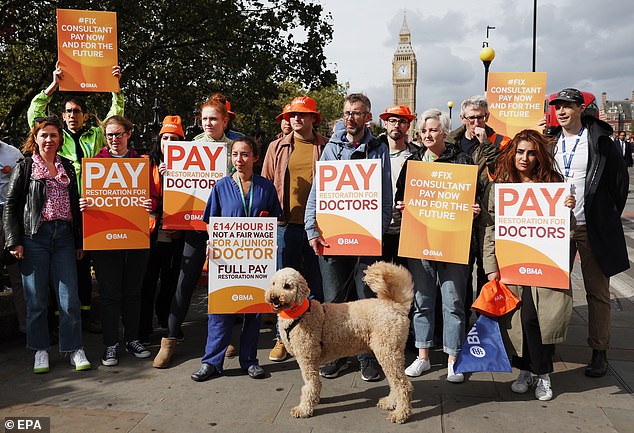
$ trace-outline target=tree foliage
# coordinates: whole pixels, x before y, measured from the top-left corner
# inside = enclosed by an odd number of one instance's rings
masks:
[[[232,111],[239,113],[234,128],[247,133],[252,132],[257,118],[261,119],[260,127],[266,135],[278,132],[274,118],[280,109],[279,101],[297,96],[287,92],[290,81],[297,84],[295,90],[323,93],[324,100],[330,100],[330,93],[343,90],[336,82],[335,73],[327,68],[323,47],[332,40],[332,20],[319,3],[309,0],[133,0],[41,0],[37,1],[5,0],[0,5],[0,80],[0,123],[5,133],[16,140],[26,132],[26,110],[33,96],[50,83],[57,54],[55,8],[117,11],[118,15],[119,63],[122,68],[121,86],[126,95],[126,116],[140,126],[152,121],[154,100],[158,101],[161,116],[168,114],[180,114],[187,125],[192,122],[196,107],[213,92],[223,92],[232,103]],[[107,94],[89,94],[89,106],[102,115],[107,111],[110,98]],[[60,113],[62,99],[57,94],[50,109]]]

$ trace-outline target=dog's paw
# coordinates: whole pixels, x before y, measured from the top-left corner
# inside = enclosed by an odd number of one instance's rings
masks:
[[[401,410],[397,411],[393,411],[388,414],[387,419],[393,423],[402,424],[406,422],[406,421],[409,417],[411,413],[410,411],[404,411]]]
[[[385,396],[387,397],[380,398],[377,404],[377,407],[383,410],[390,411],[394,410],[396,406],[395,401],[393,401],[389,396]]]
[[[308,409],[300,406],[296,406],[291,409],[290,413],[292,417],[299,418],[307,418],[312,416],[313,415],[313,411],[312,409]]]

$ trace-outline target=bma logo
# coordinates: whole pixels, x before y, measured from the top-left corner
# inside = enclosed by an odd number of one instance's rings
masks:
[[[83,88],[91,88],[95,89],[97,88],[97,84],[95,83],[82,83],[84,82],[80,83],[80,87]]]
[[[231,299],[235,302],[240,301],[253,301],[254,299],[252,294],[233,294]]]
[[[518,270],[521,275],[543,275],[542,269],[540,268],[520,267]]]
[[[106,235],[106,239],[109,240],[124,240],[128,238],[126,233],[107,233]]]
[[[479,346],[471,346],[469,349],[472,356],[476,357],[477,358],[482,358],[486,356],[486,351],[483,347]]]
[[[442,251],[428,249],[424,249],[426,250],[423,250],[423,255],[425,256],[442,257],[443,255]]]
[[[184,217],[185,220],[188,221],[202,220],[203,215],[201,214],[185,214]]]
[[[340,245],[358,245],[359,243],[358,239],[354,238],[339,238],[336,242]]]

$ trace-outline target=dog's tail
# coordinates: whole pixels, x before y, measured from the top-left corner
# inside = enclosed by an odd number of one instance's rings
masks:
[[[367,268],[363,280],[377,295],[378,299],[391,300],[397,304],[397,308],[405,314],[409,314],[410,309],[414,294],[413,291],[413,281],[410,272],[402,266],[381,261],[375,263]]]

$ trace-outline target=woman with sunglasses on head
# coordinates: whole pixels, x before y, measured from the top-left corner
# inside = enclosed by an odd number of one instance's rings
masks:
[[[47,315],[49,287],[53,287],[59,308],[59,350],[63,353],[71,353],[70,362],[77,370],[89,370],[91,366],[82,348],[81,316],[77,285],[76,259],[80,259],[83,253],[77,182],[72,162],[58,155],[63,135],[61,124],[56,117],[37,117],[23,148],[26,158],[17,164],[10,179],[3,219],[6,237],[5,245],[19,262],[27,308],[27,347],[36,351],[33,373],[45,373],[49,371],[48,349],[50,345]]]
[[[219,180],[212,191],[202,219],[208,224],[210,217],[255,217],[263,215],[278,217],[282,214],[276,188],[273,183],[267,179],[254,173],[254,165],[259,156],[259,147],[252,137],[244,137],[233,142],[231,153],[231,160],[237,171]],[[202,382],[223,372],[223,363],[228,345],[231,339],[232,329],[235,322],[235,314],[208,314],[208,331],[205,352],[199,368],[191,376],[192,380]],[[252,378],[261,379],[266,375],[257,358],[257,346],[260,329],[261,314],[244,314],[240,337],[239,360],[240,367]]]
[[[107,250],[93,251],[93,263],[98,283],[100,298],[100,312],[105,349],[102,358],[102,365],[113,366],[118,364],[119,321],[123,321],[125,349],[138,358],[148,358],[151,354],[139,340],[139,324],[141,300],[141,287],[149,255],[149,249],[130,249],[126,250]],[[112,116],[101,125],[108,144],[97,154],[96,158],[140,158],[135,150],[127,147],[135,125],[122,116]],[[158,196],[154,184],[150,181],[150,198],[144,201],[142,205],[149,212],[153,212],[158,202]],[[83,197],[79,202],[82,211],[88,207],[88,202]]]
[[[525,393],[535,385],[535,398],[541,401],[550,400],[553,395],[549,373],[553,372],[553,364],[554,344],[564,342],[572,313],[572,294],[570,289],[563,290],[547,288],[509,285],[509,289],[522,301],[519,308],[499,319],[500,328],[514,367],[520,369],[520,374],[510,387],[513,392]],[[517,134],[501,152],[496,165],[496,176],[493,186],[504,183],[529,183],[562,182],[563,177],[556,167],[552,146],[544,136],[534,130],[523,130]],[[495,193],[491,191],[488,204],[488,211],[491,217],[485,231],[484,254],[484,267],[490,281],[500,279],[495,247]],[[576,201],[573,195],[567,195],[564,204],[573,210]],[[537,275],[535,283],[539,283]]]

